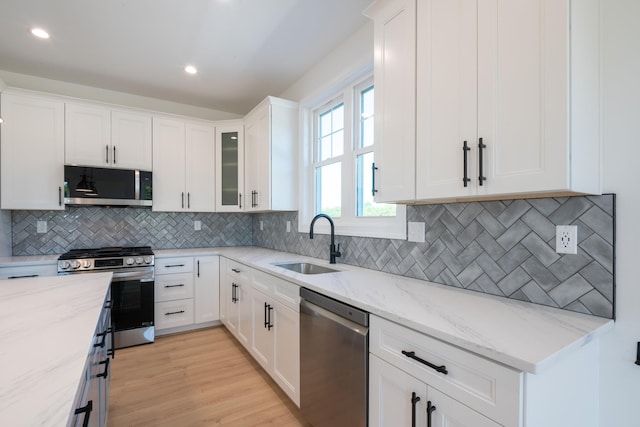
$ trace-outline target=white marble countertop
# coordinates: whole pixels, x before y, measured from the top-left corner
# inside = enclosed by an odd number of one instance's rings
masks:
[[[84,370],[85,364],[111,279],[112,273],[98,273],[87,275],[76,275],[0,280],[0,426],[65,426],[72,411],[72,407]]]
[[[160,250],[155,252],[159,257],[219,254],[366,310],[371,313],[424,333],[517,369],[531,373],[538,373],[559,357],[586,343],[596,336],[613,328],[612,320],[479,293],[343,264],[330,265],[328,261],[277,251],[254,247],[226,247],[222,248],[178,250]],[[272,264],[299,261],[310,262],[339,270],[335,273],[315,275],[304,275],[280,268]]]

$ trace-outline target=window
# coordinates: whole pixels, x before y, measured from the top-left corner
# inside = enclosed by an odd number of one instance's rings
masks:
[[[346,235],[399,238],[406,238],[405,207],[400,205],[375,203],[373,194],[374,136],[374,99],[375,91],[372,77],[347,85],[317,106],[305,108],[308,133],[306,153],[302,158],[309,159],[304,168],[303,187],[312,194],[301,193],[300,231],[304,231],[315,214],[320,213],[328,214],[334,219],[337,233]],[[324,225],[318,231],[323,232]]]

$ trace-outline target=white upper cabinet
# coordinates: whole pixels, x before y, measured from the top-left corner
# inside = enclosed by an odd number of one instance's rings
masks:
[[[65,145],[65,163],[72,165],[82,165],[100,167],[110,167],[126,169],[138,169],[150,171],[152,167],[152,129],[151,116],[143,113],[112,110],[105,106],[86,104],[67,103],[65,111],[65,124],[66,128]]]
[[[381,201],[401,201],[411,199],[411,190],[416,189],[412,199],[419,200],[521,196],[549,193],[601,193],[601,161],[599,77],[599,9],[597,0],[578,1],[524,0],[518,2],[499,0],[484,2],[461,0],[389,1],[379,0],[368,11],[375,21],[376,93],[386,94],[388,83],[398,90],[416,80],[415,92],[402,98],[405,104],[415,105],[415,128],[408,123],[409,106],[379,99],[386,104],[380,107],[376,98],[376,136],[383,146],[405,149],[407,145],[397,142],[399,131],[388,133],[388,129],[406,126],[416,131],[414,150],[416,178],[413,184],[390,186],[392,195],[385,195],[385,152],[375,156],[379,171],[376,184]],[[407,37],[405,27],[389,25],[414,6],[416,10],[415,22],[407,18],[407,27],[414,26],[415,64],[412,68],[409,52],[404,60],[407,71],[394,74],[387,70],[396,58],[387,53],[394,38]],[[394,160],[396,153],[391,155],[393,180],[405,174],[414,165],[408,160],[404,163]]]
[[[215,212],[215,127],[209,124],[190,122],[172,118],[154,117],[153,122],[153,178],[154,182],[153,203],[153,211],[186,212]]]
[[[415,177],[416,165],[415,161],[416,115],[415,97],[416,91],[416,0],[376,1],[365,13],[374,20],[374,59],[375,111],[375,164],[377,168],[374,172],[375,184],[375,202],[385,202],[411,200],[415,199]]]
[[[246,201],[244,190],[244,135],[242,122],[231,122],[219,123],[216,127],[216,210],[219,212],[243,212]]]
[[[1,111],[4,122],[0,126],[1,133],[0,158],[1,205],[2,209],[16,209],[63,210],[64,168],[64,102],[33,95],[1,93]]]
[[[244,202],[246,211],[297,210],[297,150],[298,108],[297,103],[268,96],[245,117],[245,191]]]

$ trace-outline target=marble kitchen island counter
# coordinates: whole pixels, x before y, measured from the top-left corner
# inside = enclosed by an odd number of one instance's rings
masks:
[[[74,408],[72,408],[78,387],[85,373],[84,368],[98,321],[111,280],[112,273],[98,273],[94,274],[28,278],[0,281],[0,426],[65,426]]]
[[[216,249],[219,254],[368,311],[374,314],[525,372],[536,374],[566,354],[586,344],[593,338],[613,328],[613,320],[568,311],[465,290],[343,264],[330,265],[327,261],[278,251],[254,247],[230,247]],[[300,274],[278,267],[274,264],[300,261],[313,263],[339,270],[334,273],[311,275]]]

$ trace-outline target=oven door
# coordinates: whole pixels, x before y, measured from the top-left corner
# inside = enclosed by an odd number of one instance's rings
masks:
[[[134,345],[154,342],[154,278],[153,271],[144,271],[114,272],[111,287],[113,303],[112,315],[115,332],[115,348],[117,349]]]

